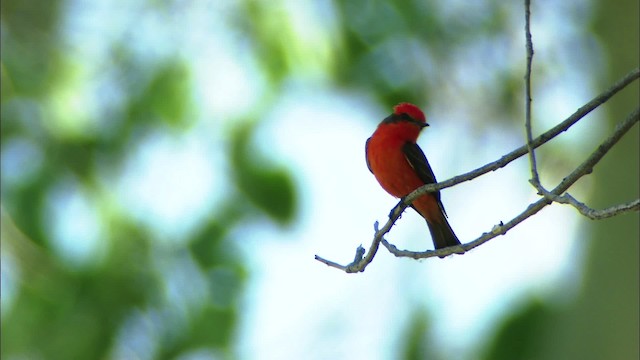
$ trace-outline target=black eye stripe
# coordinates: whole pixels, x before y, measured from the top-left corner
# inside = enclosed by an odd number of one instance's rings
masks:
[[[398,117],[403,120],[412,122],[417,120],[414,119],[406,113],[401,113]]]
[[[414,119],[409,115],[406,113],[402,113],[400,114],[392,114],[383,120],[383,122],[388,123],[394,123],[402,121],[414,122],[418,122],[418,121]]]

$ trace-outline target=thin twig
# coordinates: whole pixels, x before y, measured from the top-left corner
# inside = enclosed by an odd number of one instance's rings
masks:
[[[535,186],[540,183],[537,166],[535,151],[532,145],[533,138],[532,134],[531,115],[532,112],[531,107],[532,100],[531,89],[531,77],[533,57],[534,53],[530,28],[530,0],[524,0],[525,10],[525,30],[527,62],[526,61],[525,84],[525,121],[526,141],[530,164],[531,174],[531,183]]]
[[[500,235],[504,234],[509,230],[528,218],[540,211],[544,207],[552,203],[551,199],[544,197],[539,200],[531,204],[520,214],[505,224],[501,223],[495,226],[490,232],[484,233],[477,239],[468,243],[452,247],[442,249],[417,252],[406,250],[401,250],[386,241],[382,241],[382,244],[393,254],[398,257],[407,257],[415,259],[427,258],[436,256],[440,257],[462,252],[466,252]],[[620,139],[629,130],[640,120],[640,108],[638,108],[616,127],[612,135],[600,144],[596,150],[580,165],[570,174],[561,181],[550,193],[556,196],[564,192],[579,179],[583,176],[591,173],[593,168],[604,156]],[[638,209],[640,205],[631,203],[629,207]]]
[[[401,215],[408,205],[400,201],[393,209],[387,222],[381,229],[378,229],[378,222],[376,221],[374,225],[374,229],[375,231],[372,243],[366,256],[363,259],[364,249],[361,245],[357,248],[355,258],[353,262],[345,266],[336,263],[325,259],[315,254],[315,259],[327,265],[344,271],[348,273],[353,273],[362,272],[375,256],[379,247],[380,242],[384,241],[383,236],[388,233],[397,220]]]
[[[333,267],[340,270],[345,271],[346,271],[347,267],[348,266],[344,266],[337,263],[323,258],[317,255],[315,255],[315,260],[319,261],[323,263],[328,266]]]

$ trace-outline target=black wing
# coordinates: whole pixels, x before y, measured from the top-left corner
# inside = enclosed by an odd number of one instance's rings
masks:
[[[368,158],[368,146],[371,139],[372,138],[368,138],[365,144],[365,158],[367,166],[371,173],[373,174],[373,172],[370,166],[370,164]]]
[[[424,153],[416,143],[407,142],[403,145],[402,150],[411,167],[415,170],[419,178],[426,184],[436,183],[437,181],[433,172]],[[446,215],[444,208],[440,199],[440,192],[438,191],[433,193],[437,200],[440,207]]]

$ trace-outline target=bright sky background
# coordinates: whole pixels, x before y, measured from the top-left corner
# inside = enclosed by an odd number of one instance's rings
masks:
[[[241,322],[237,345],[240,356],[247,359],[312,359],[343,358],[390,359],[402,342],[402,334],[416,307],[426,309],[434,331],[432,335],[447,359],[469,359],[507,309],[517,308],[524,297],[569,297],[579,288],[582,253],[577,212],[554,204],[516,228],[465,255],[419,261],[393,258],[383,247],[365,273],[348,275],[314,261],[315,254],[344,264],[352,260],[357,245],[370,246],[374,221],[386,222],[388,212],[398,202],[382,190],[364,165],[364,143],[380,120],[392,112],[365,95],[334,89],[321,72],[322,62],[310,64],[287,82],[282,93],[264,98],[267,86],[246,43],[239,41],[227,18],[235,9],[232,1],[193,3],[172,15],[124,11],[105,18],[104,13],[112,10],[109,1],[71,2],[66,28],[70,47],[82,59],[102,59],[111,39],[136,23],[132,46],[143,56],[162,58],[178,50],[189,62],[194,75],[198,123],[183,135],[153,134],[139,139],[122,174],[105,174],[105,191],[115,192],[117,205],[154,229],[159,240],[168,244],[179,240],[210,212],[230,184],[220,175],[228,165],[221,153],[225,146],[224,134],[238,118],[259,107],[263,115],[258,134],[259,150],[292,170],[301,204],[298,220],[291,228],[282,229],[265,221],[238,230],[233,234],[249,265],[251,277],[241,307]],[[424,131],[419,141],[440,181],[489,163],[524,143],[524,132],[520,127],[474,126],[480,119],[471,109],[481,106],[481,100],[469,94],[493,81],[462,72],[458,74],[470,88],[456,95],[451,88],[421,104],[431,126]],[[534,13],[534,42],[537,62],[551,62],[553,74],[535,86],[535,128],[540,132],[562,120],[595,93],[581,73],[593,63],[574,62],[571,54],[558,50],[567,41],[582,47],[580,23],[564,18],[563,4],[542,0]],[[528,161],[524,157],[501,170],[443,191],[442,196],[452,226],[463,242],[472,241],[501,221],[507,222],[538,198],[528,184]],[[64,211],[49,210],[59,253],[81,265],[102,252],[106,231],[100,221],[98,206],[69,179],[52,194],[51,204]],[[420,250],[432,247],[426,223],[413,212],[406,212],[386,238],[401,248]],[[326,8],[318,13],[289,0],[283,3],[300,20],[301,38],[326,45],[331,27]],[[95,65],[89,60],[77,65],[77,81],[90,90],[72,93],[90,115],[102,110],[93,90]],[[505,66],[522,66],[525,54],[521,4],[514,8],[513,49]],[[578,125],[556,143],[561,144],[591,143],[599,127]],[[138,344],[129,344],[142,352],[152,346],[153,332],[133,320],[122,334],[137,334]],[[558,179],[545,173],[546,185],[553,186]],[[577,189],[579,195],[589,193],[588,181]],[[193,281],[199,281],[195,271],[185,270]],[[3,309],[6,300],[3,276]],[[585,8],[580,16],[590,16]]]

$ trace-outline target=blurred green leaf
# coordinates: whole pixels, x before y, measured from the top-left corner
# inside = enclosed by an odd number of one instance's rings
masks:
[[[2,82],[9,80],[14,91],[18,94],[24,96],[40,96],[46,93],[49,87],[48,81],[55,71],[56,61],[51,61],[56,51],[60,40],[58,36],[58,23],[64,3],[63,1],[53,0],[44,2],[36,1],[4,0],[0,4],[0,12],[2,16],[2,40],[0,44],[3,71]]]
[[[129,119],[137,122],[154,123],[159,120],[175,128],[181,129],[191,123],[193,119],[188,118],[188,110],[190,106],[191,96],[191,84],[189,78],[189,72],[187,66],[182,62],[176,59],[165,62],[154,69],[151,78],[139,97],[131,99],[129,106]]]
[[[247,218],[245,207],[238,204],[232,198],[220,204],[218,214],[207,221],[197,233],[193,236],[192,240],[189,244],[189,250],[196,261],[202,269],[207,270],[221,265],[229,267],[242,263],[242,259],[228,241],[229,233],[237,224]]]
[[[34,251],[14,253],[21,259],[24,284],[10,312],[3,317],[2,354],[28,354],[49,359],[84,359],[103,358],[108,354],[118,330],[131,308],[146,307],[158,302],[160,278],[154,272],[150,262],[149,243],[143,239],[133,237],[137,231],[123,224],[119,231],[128,236],[115,241],[110,253],[104,263],[89,271],[77,271],[68,269],[49,253],[41,249],[38,254],[46,259],[32,258]],[[46,267],[42,269],[42,263],[47,263]],[[22,247],[33,245],[17,244]]]
[[[260,1],[249,0],[242,2],[244,16],[238,19],[239,25],[253,42],[256,53],[258,53],[257,59],[262,63],[266,75],[268,75],[272,83],[276,84],[282,81],[287,74],[291,69],[292,64],[288,55],[288,46],[294,46],[295,42],[285,10],[279,4],[267,3]]]
[[[235,326],[238,314],[235,310],[229,308],[225,309],[220,309],[210,305],[206,305],[198,314],[195,314],[186,332],[181,333],[178,341],[163,349],[163,352],[157,357],[160,359],[175,359],[180,355],[192,349],[205,348],[211,348],[220,349],[228,353],[231,349],[229,346],[233,338]]]
[[[191,97],[191,85],[189,79],[189,73],[185,64],[179,61],[171,61],[159,67],[145,94],[145,99],[142,103],[147,103],[149,107],[169,124],[176,127],[183,127],[187,124],[190,123],[187,118],[187,111]]]
[[[489,360],[511,360],[516,359],[523,360],[544,359],[542,356],[541,346],[550,326],[552,326],[554,317],[552,311],[545,305],[537,301],[533,300],[524,308],[517,312],[512,314],[500,327],[490,344],[486,353],[483,358]]]
[[[296,197],[294,185],[292,178],[284,168],[271,165],[251,146],[252,135],[254,130],[254,125],[250,124],[238,125],[232,139],[230,154],[237,186],[255,206],[264,212],[274,220],[282,224],[290,223],[293,219],[296,209]]]
[[[402,345],[403,353],[403,358],[407,360],[435,359],[433,348],[436,345],[429,342],[429,337],[430,325],[427,313],[419,307],[412,316],[410,321],[402,337],[404,343]]]
[[[224,225],[217,221],[208,221],[206,226],[196,235],[190,243],[189,246],[191,253],[200,266],[206,269],[221,263],[223,261],[224,255],[220,250],[221,245],[220,242],[231,228],[228,224]]]

